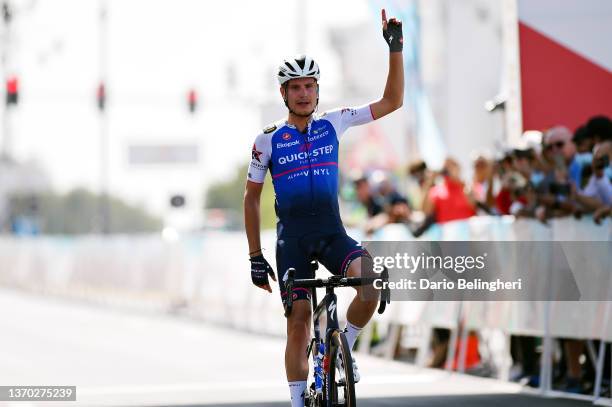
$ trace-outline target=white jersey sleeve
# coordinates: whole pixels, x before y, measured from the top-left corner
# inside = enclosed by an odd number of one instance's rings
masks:
[[[360,107],[346,108],[341,108],[329,111],[325,113],[321,116],[321,119],[329,120],[335,128],[338,140],[347,129],[351,127],[366,124],[374,120],[369,103]]]
[[[250,181],[258,183],[264,183],[264,182],[269,165],[271,156],[271,143],[272,133],[266,133],[264,132],[256,137],[255,141],[252,148],[250,166],[249,164],[247,178]]]

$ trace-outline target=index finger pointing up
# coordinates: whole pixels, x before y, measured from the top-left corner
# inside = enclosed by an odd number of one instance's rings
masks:
[[[386,12],[384,8],[381,11],[381,15],[383,27],[383,29],[386,29],[387,27],[387,23]]]

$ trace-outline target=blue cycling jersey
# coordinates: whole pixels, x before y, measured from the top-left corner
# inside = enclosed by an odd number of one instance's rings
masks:
[[[253,147],[251,161],[248,172],[248,181],[263,183],[267,171],[270,170],[276,196],[275,208],[279,221],[279,229],[291,233],[299,233],[311,228],[316,229],[326,225],[330,227],[341,226],[338,202],[338,150],[340,137],[348,127],[367,123],[373,120],[369,105],[356,108],[337,109],[312,118],[305,132],[300,132],[296,127],[285,122],[280,122],[269,127],[256,137]]]

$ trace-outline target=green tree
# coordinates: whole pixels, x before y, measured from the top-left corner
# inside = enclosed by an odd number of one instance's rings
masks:
[[[207,192],[206,199],[206,208],[210,209],[215,208],[226,209],[236,214],[241,221],[241,226],[244,227],[243,216],[243,200],[246,181],[247,165],[241,165],[237,170],[233,177],[228,181],[216,183],[210,186]],[[266,178],[262,192],[261,203],[261,220],[263,229],[274,228],[276,223],[276,217],[274,209],[274,194],[271,177],[268,174]]]
[[[79,188],[62,195],[51,192],[35,195],[19,195],[11,197],[10,204],[12,217],[21,216],[27,216],[37,219],[41,232],[48,234],[83,234],[95,232],[98,228],[101,197],[84,189]],[[153,232],[161,230],[162,220],[146,213],[143,209],[129,205],[116,197],[109,197],[108,201],[110,217],[109,228],[109,233],[136,233]]]

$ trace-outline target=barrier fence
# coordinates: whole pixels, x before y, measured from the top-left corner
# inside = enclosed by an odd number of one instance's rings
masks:
[[[36,237],[28,238],[0,237],[0,285],[32,291],[117,305],[181,311],[200,319],[258,333],[285,335],[285,325],[277,284],[272,295],[253,287],[250,280],[247,244],[243,232],[208,232],[204,234],[185,236],[177,240],[163,240],[161,236],[65,237]],[[375,317],[381,327],[390,327],[389,336],[399,335],[398,326],[418,329],[426,333],[435,327],[451,329],[451,361],[458,337],[460,323],[467,330],[497,330],[507,335],[526,335],[544,337],[544,361],[550,361],[552,352],[552,338],[559,337],[612,342],[612,302],[597,301],[587,302],[455,302],[392,302],[384,315]],[[612,237],[612,221],[597,225],[589,218],[578,220],[571,218],[553,219],[546,225],[536,221],[509,217],[475,217],[468,220],[432,226],[419,240],[546,241],[610,241]],[[405,225],[387,225],[368,240],[395,241],[414,240]],[[273,231],[265,231],[262,238],[264,253],[275,269],[274,260],[275,237]],[[543,394],[551,394],[551,363],[542,363]],[[354,293],[349,289],[338,291],[339,309],[345,309]],[[417,362],[423,365],[428,346],[427,336],[423,335]],[[603,367],[603,352],[599,352],[597,363],[599,386]],[[359,231],[350,231],[354,238],[362,240]]]

